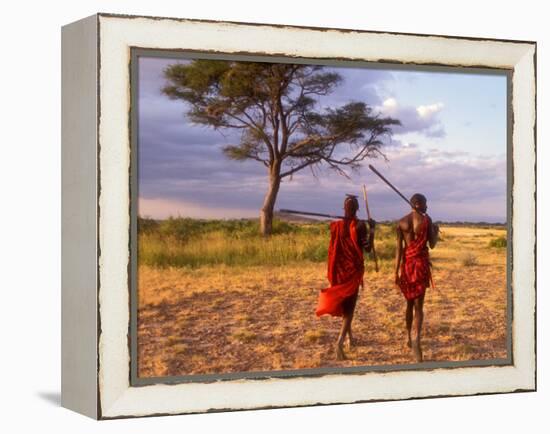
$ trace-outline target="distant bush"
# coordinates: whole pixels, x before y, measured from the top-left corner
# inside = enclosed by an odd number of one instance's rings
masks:
[[[217,232],[230,239],[260,238],[259,224],[258,220],[245,219],[223,220],[204,220],[189,218],[179,218],[171,217],[165,220],[158,221],[146,218],[138,218],[138,229],[140,233],[157,233],[162,236],[184,241],[207,234]],[[286,222],[274,219],[272,232],[274,235],[294,233],[298,232],[325,233],[328,231],[328,224],[302,225],[296,225]],[[314,226],[310,229],[308,226]]]
[[[507,247],[507,239],[503,237],[493,238],[489,243],[489,247],[499,248],[503,248]]]
[[[160,267],[188,267],[193,268],[205,265],[218,265],[223,264],[231,266],[268,265],[282,265],[299,261],[326,262],[329,237],[329,226],[327,222],[304,224],[293,224],[276,219],[273,223],[272,237],[264,239],[260,233],[258,220],[245,219],[237,220],[205,220],[186,218],[171,218],[160,221],[139,218],[138,223],[138,237],[139,241],[138,260],[142,264]]]
[[[375,247],[378,260],[391,260],[395,258],[396,252],[396,246],[395,241],[389,241],[385,240],[380,242],[375,241]]]
[[[252,332],[248,330],[238,330],[232,334],[232,337],[237,340],[246,343],[254,341],[257,337],[256,333]]]
[[[153,232],[158,229],[159,223],[159,222],[153,219],[147,218],[138,218],[138,232],[143,233],[149,233]]]
[[[470,252],[465,252],[467,253],[463,253],[460,257],[460,262],[463,266],[468,267],[478,265],[478,259],[475,255]]]
[[[304,333],[303,337],[306,342],[311,343],[316,343],[318,342],[327,336],[327,335],[326,331],[322,329],[317,329],[319,330],[309,330]]]
[[[395,245],[396,237],[396,225],[392,224],[386,225],[378,224],[376,227],[376,232],[375,241],[381,241],[388,240]]]
[[[161,267],[185,267],[194,268],[206,265],[248,266],[265,265],[279,266],[299,262],[323,262],[327,260],[330,235],[329,222],[291,223],[274,219],[272,236],[266,239],[261,236],[258,219],[205,220],[186,218],[171,218],[164,220],[157,220],[141,218],[138,221],[138,260],[140,264]],[[376,246],[381,267],[385,261],[392,261],[395,255],[395,227],[380,223],[377,227]]]

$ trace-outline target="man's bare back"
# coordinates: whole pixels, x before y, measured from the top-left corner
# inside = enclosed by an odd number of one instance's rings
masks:
[[[413,211],[400,219],[398,222],[397,227],[398,234],[400,233],[402,239],[405,243],[405,245],[409,245],[411,241],[415,240],[421,229],[422,224],[424,220],[424,215],[414,210]],[[430,248],[434,248],[437,242],[438,234],[439,230],[438,225],[432,223],[431,219],[426,213],[425,215],[428,219],[428,240]]]
[[[397,238],[395,277],[395,285],[401,289],[407,301],[405,316],[407,332],[407,346],[413,349],[417,362],[423,361],[421,345],[421,331],[423,319],[423,311],[424,293],[431,275],[427,247],[434,248],[437,242],[439,229],[437,225],[433,224],[431,219],[427,214],[427,200],[422,194],[416,194],[410,199],[412,211],[397,222],[396,232]],[[411,335],[413,317],[415,324],[415,339]]]

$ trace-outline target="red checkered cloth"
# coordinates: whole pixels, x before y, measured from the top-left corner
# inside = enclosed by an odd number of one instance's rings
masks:
[[[412,300],[424,294],[426,289],[430,284],[431,275],[429,254],[427,242],[428,242],[428,237],[429,219],[425,214],[420,230],[415,239],[408,244],[405,248],[402,262],[399,283],[400,289],[407,300]]]
[[[333,316],[342,316],[343,312],[342,304],[345,299],[355,294],[363,282],[364,264],[363,251],[358,239],[357,228],[357,219],[346,219],[331,222],[330,228],[331,236],[328,254],[328,269],[327,276],[330,283],[330,287],[321,290],[315,315],[320,316],[324,314],[329,314]]]

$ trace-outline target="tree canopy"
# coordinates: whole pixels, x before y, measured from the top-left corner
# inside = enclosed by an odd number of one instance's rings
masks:
[[[223,147],[224,154],[235,160],[256,160],[268,169],[270,184],[262,210],[272,214],[275,201],[281,180],[307,167],[312,169],[324,165],[347,177],[346,168],[357,169],[365,158],[382,155],[383,136],[391,134],[391,127],[401,123],[397,120],[374,113],[372,108],[362,101],[351,101],[339,107],[322,107],[322,97],[330,95],[343,82],[341,75],[322,66],[284,63],[250,62],[215,60],[194,60],[187,64],[176,64],[168,66],[164,72],[167,82],[161,91],[172,99],[185,101],[189,108],[187,115],[193,123],[209,126],[215,129],[228,129],[240,131],[240,141]]]

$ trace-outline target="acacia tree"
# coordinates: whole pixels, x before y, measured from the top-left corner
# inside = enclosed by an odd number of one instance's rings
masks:
[[[222,151],[230,158],[236,160],[255,160],[264,165],[269,176],[269,184],[260,213],[260,230],[265,237],[271,234],[274,207],[282,180],[307,167],[311,168],[313,175],[317,166],[324,165],[347,177],[346,168],[356,170],[365,158],[383,155],[380,150],[383,135],[391,134],[391,126],[401,124],[398,120],[374,114],[371,107],[362,102],[352,101],[339,107],[321,107],[321,97],[331,94],[342,81],[342,77],[337,73],[325,70],[323,66],[212,60],[195,60],[187,64],[176,64],[168,66],[163,73],[167,81],[161,92],[173,99],[182,100],[188,103],[187,117],[194,123],[205,125],[217,129],[228,129],[240,131],[240,143],[225,146]]]

